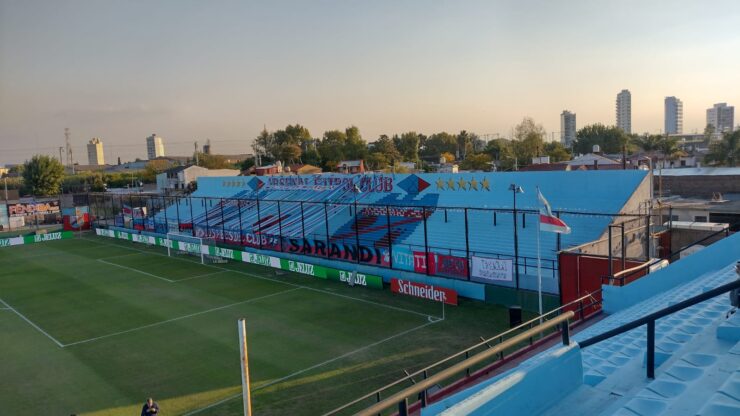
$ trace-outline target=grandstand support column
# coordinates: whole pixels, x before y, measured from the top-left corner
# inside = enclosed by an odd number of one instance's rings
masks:
[[[428,236],[427,223],[426,206],[423,206],[422,209],[423,222],[424,238],[425,266],[426,275],[430,275],[430,268],[428,264],[429,258]]]
[[[181,221],[179,211],[179,199],[176,195],[175,197],[176,213],[177,219],[177,223],[178,223],[177,227],[178,229],[178,233],[182,231],[181,228]]]
[[[224,200],[222,197],[220,200],[221,217],[222,233],[221,238],[222,244],[226,242],[225,228],[224,209]]]
[[[621,231],[621,269],[623,272],[626,268],[626,247],[625,228],[625,224],[623,221],[620,225]]]
[[[306,237],[305,228],[304,207],[304,201],[300,201],[301,218],[301,222],[302,236],[305,240]]]
[[[509,188],[513,193],[513,215],[514,237],[514,261],[516,281],[516,289],[519,289],[520,283],[519,261],[518,236],[517,212],[516,199],[517,193],[524,193],[522,187],[512,183]]]
[[[556,233],[556,252],[560,252],[561,248],[561,233]],[[559,220],[561,215],[560,211],[555,211],[555,215]]]
[[[188,197],[189,209],[190,209],[191,229],[191,233],[194,238],[196,234],[195,229],[195,219],[193,213],[193,201],[192,197]]]
[[[325,200],[324,202],[325,232],[326,237],[327,257],[329,257],[329,252],[330,242],[329,227],[328,208],[328,204]]]
[[[237,209],[239,228],[239,237],[238,241],[240,246],[244,245],[243,244],[243,238],[242,240],[243,234],[242,213],[242,201],[241,199],[237,199]]]
[[[205,226],[205,232],[204,236],[205,238],[209,238],[210,234],[210,227],[208,217],[208,202],[207,198],[204,197],[202,200],[204,207],[204,213],[206,225]]]
[[[162,210],[163,208],[164,213],[166,228],[166,232],[168,233],[170,232],[169,228],[169,224],[167,214],[167,201],[165,196],[163,196],[163,205]],[[156,230],[156,224],[155,226],[155,232]]]
[[[356,196],[355,194],[354,207],[354,219],[355,231],[356,241],[357,259],[358,264],[360,261],[360,244],[359,237],[358,216],[358,210]]]
[[[130,223],[132,231],[134,228],[134,206],[133,201],[132,194],[133,193],[129,192],[129,202],[131,210],[131,223]],[[125,221],[124,223],[124,229],[125,227]],[[155,225],[155,231],[156,229],[156,223]]]
[[[608,264],[609,280],[610,284],[614,275],[613,268],[612,243],[612,227],[611,223],[608,227]]]
[[[467,278],[469,281],[471,276],[470,257],[469,232],[468,223],[468,209],[466,206],[464,209],[464,217],[465,233],[466,255],[466,262],[468,262],[467,273]]]
[[[282,253],[283,249],[283,215],[281,210],[280,209],[280,200],[278,200],[278,236],[280,239],[280,250]],[[262,244],[262,235],[261,234],[259,238],[260,244],[260,248]],[[259,202],[259,199],[256,201]],[[259,221],[259,217],[257,220]],[[260,224],[261,228],[262,224]]]
[[[391,225],[390,218],[389,207],[390,206],[386,205],[386,209],[387,231],[387,236],[389,256],[389,265],[392,270],[393,267],[393,261],[392,242]]]
[[[652,245],[651,228],[651,217],[650,212],[648,207],[646,218],[646,230],[645,234],[646,238],[645,245],[645,252],[646,260],[650,260],[652,257],[651,249]]]
[[[258,244],[260,251],[262,248],[262,235],[261,230],[262,226],[261,219],[261,215],[260,202],[258,198],[256,198],[257,214],[257,219],[256,224],[258,224],[258,229],[259,233],[255,233],[258,240]],[[279,212],[278,217],[278,221],[280,225],[280,229],[282,229],[281,222],[281,217]],[[281,247],[282,252],[282,231],[280,231]],[[280,207],[278,200],[278,211]]]

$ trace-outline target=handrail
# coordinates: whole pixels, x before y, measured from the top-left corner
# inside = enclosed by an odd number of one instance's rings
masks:
[[[732,290],[740,288],[740,278],[734,281],[720,286],[680,302],[657,311],[638,319],[580,342],[578,343],[582,349],[615,336],[647,324],[648,328],[648,335],[647,346],[648,350],[647,365],[647,370],[648,378],[654,378],[654,328],[656,320],[686,308],[702,302]]]
[[[559,313],[566,308],[580,303],[579,313],[582,321],[584,318],[583,309],[592,307],[598,303],[593,296],[602,290],[598,289],[579,298],[569,302],[540,316],[536,317],[517,326],[491,337],[484,339],[480,342],[463,350],[446,357],[425,367],[392,382],[362,396],[327,413],[327,415],[334,414],[372,397],[379,397],[379,394],[390,388],[419,376],[426,378],[426,376],[430,370],[461,356],[468,356],[470,352],[481,347],[485,346],[490,348],[490,344],[501,339],[500,345],[505,336],[520,330],[526,327],[532,328],[532,324],[539,321],[548,316]],[[595,300],[585,306],[582,302],[588,299]]]
[[[624,281],[635,274],[647,269],[656,264],[657,264],[666,259],[660,258],[654,261],[620,271],[611,276],[606,276],[602,277],[602,284],[605,280],[609,284],[614,281],[619,282],[620,287],[624,285]],[[723,233],[728,237],[731,228],[740,225],[740,221],[726,227],[689,244],[680,248],[674,252],[668,253],[667,260],[671,261],[672,258],[691,247],[692,247]]]
[[[502,351],[515,345],[537,334],[563,323],[563,342],[566,346],[569,344],[567,320],[574,316],[574,312],[570,311],[564,314],[543,323],[527,330],[489,349],[485,350],[426,379],[419,381],[415,384],[387,398],[380,402],[357,413],[362,416],[369,416],[377,414],[394,405],[399,404],[401,412],[405,410],[404,406],[408,397],[420,393],[462,371],[493,356],[498,354]]]

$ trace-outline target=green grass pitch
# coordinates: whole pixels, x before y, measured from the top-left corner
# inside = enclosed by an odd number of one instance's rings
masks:
[[[98,237],[88,237],[0,249],[0,401],[3,413],[45,415],[137,415],[145,398],[152,395],[160,404],[163,415],[242,415],[237,319],[246,317],[254,412],[258,415],[313,415],[325,412],[404,375],[403,370],[413,371],[504,330],[507,320],[504,308],[462,299],[460,306],[446,308],[446,319],[440,322],[441,305],[378,290],[353,287],[296,274],[275,275],[271,269],[236,262],[202,266],[195,257],[167,257],[165,249]]]

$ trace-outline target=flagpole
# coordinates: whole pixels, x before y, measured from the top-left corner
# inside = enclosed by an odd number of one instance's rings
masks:
[[[541,266],[540,243],[540,230],[541,226],[539,217],[538,215],[537,228],[537,270],[538,292],[539,319],[541,325],[542,321],[543,309],[542,300],[542,289]],[[539,187],[537,187],[538,199],[540,194]]]

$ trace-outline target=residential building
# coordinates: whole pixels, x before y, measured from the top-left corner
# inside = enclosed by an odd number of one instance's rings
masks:
[[[162,138],[156,135],[157,134],[153,134],[146,138],[147,150],[147,155],[149,160],[165,156],[165,153]]]
[[[88,159],[88,165],[105,165],[103,146],[103,142],[98,138],[92,138],[87,145]]]
[[[631,95],[630,90],[624,89],[617,95],[616,104],[616,126],[620,128],[629,134],[632,132],[631,125]]]
[[[675,96],[665,97],[664,104],[664,132],[667,134],[683,134],[683,102]]]
[[[565,109],[561,114],[561,142],[564,146],[568,148],[572,147],[572,145],[576,138],[576,114],[571,112]]]
[[[179,166],[169,169],[162,173],[158,174],[156,178],[157,182],[157,191],[164,192],[175,190],[184,190],[192,183],[196,181],[198,177],[231,176],[236,176],[240,174],[240,171],[235,169],[209,169],[193,165],[189,166]]]
[[[728,106],[727,103],[718,103],[706,111],[706,124],[713,126],[715,132],[717,133],[732,132],[734,125],[734,106]]]
[[[364,164],[363,160],[351,160],[349,161],[341,161],[337,166],[337,172],[342,173],[352,174],[359,173],[364,173],[365,171]]]

